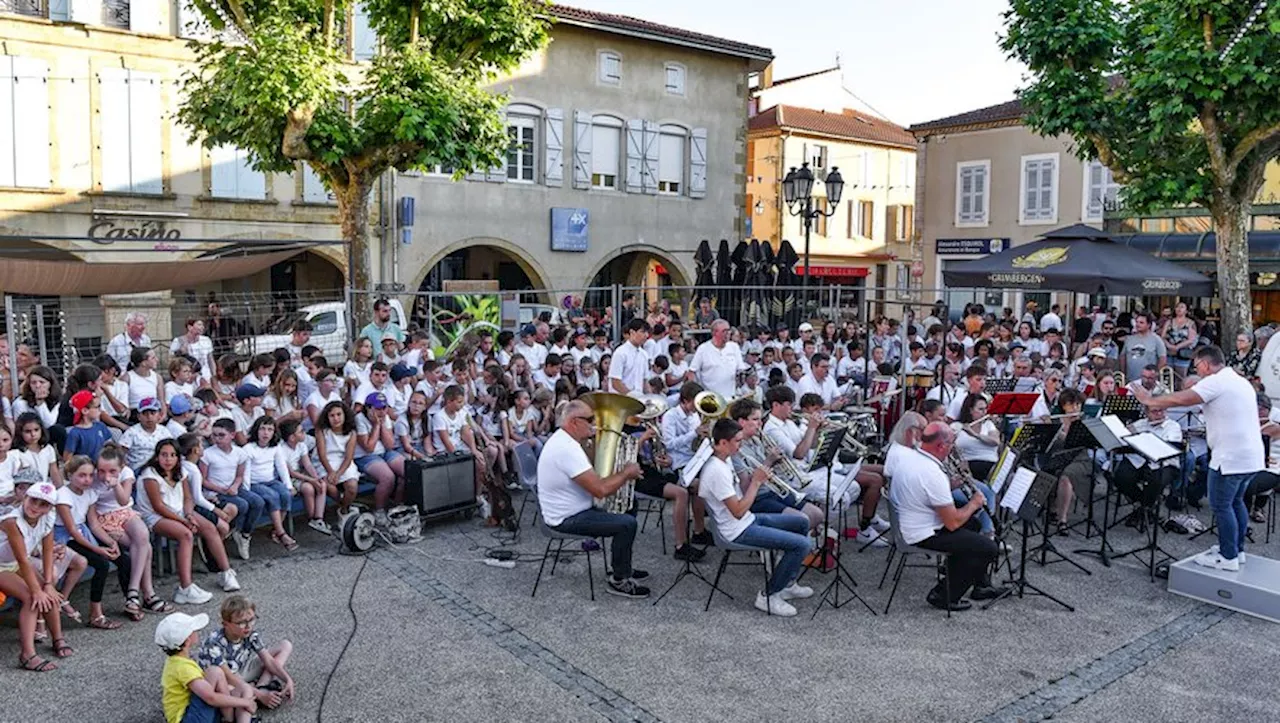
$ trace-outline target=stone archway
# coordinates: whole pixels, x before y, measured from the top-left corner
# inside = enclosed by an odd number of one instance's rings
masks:
[[[502,291],[525,291],[544,292],[548,287],[548,275],[541,265],[523,248],[507,240],[491,237],[472,237],[450,244],[432,255],[416,274],[411,288],[424,292],[439,291],[442,281],[451,279],[498,280]]]
[[[586,285],[590,287],[611,285],[616,283],[631,286],[658,286],[659,276],[669,277],[669,284],[673,286],[686,286],[692,283],[681,264],[666,251],[656,246],[644,245],[629,245],[617,250],[598,263],[586,278]]]

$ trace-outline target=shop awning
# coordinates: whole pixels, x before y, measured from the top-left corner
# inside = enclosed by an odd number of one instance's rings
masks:
[[[7,294],[23,294],[53,296],[97,296],[107,294],[125,294],[189,288],[206,283],[249,276],[302,253],[305,249],[296,249],[231,257],[177,261],[131,263],[127,262],[94,263],[83,261],[61,261],[0,257],[0,291]]]

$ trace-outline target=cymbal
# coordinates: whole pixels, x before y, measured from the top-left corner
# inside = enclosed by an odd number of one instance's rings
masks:
[[[876,412],[873,408],[865,406],[857,406],[853,407],[846,407],[845,412],[850,415],[872,415]]]

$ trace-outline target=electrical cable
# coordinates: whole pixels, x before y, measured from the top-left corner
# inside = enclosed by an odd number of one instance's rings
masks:
[[[327,676],[323,685],[316,717],[317,723],[322,723],[322,716],[329,686],[346,652],[358,631],[358,620],[354,608],[354,597],[360,580],[368,562],[368,556],[363,556],[361,565],[352,583],[347,603],[348,609],[352,619],[353,626],[339,654]]]

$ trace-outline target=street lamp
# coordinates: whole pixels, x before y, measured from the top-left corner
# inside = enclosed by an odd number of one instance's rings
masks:
[[[812,195],[815,177],[807,161],[798,169],[792,167],[782,182],[784,197],[790,214],[801,218],[804,231],[804,274],[803,287],[808,288],[810,272],[810,236],[814,220],[820,217],[829,217],[835,214],[842,195],[844,182],[838,171],[838,167],[834,167],[824,180],[829,208],[825,211],[815,208]]]

